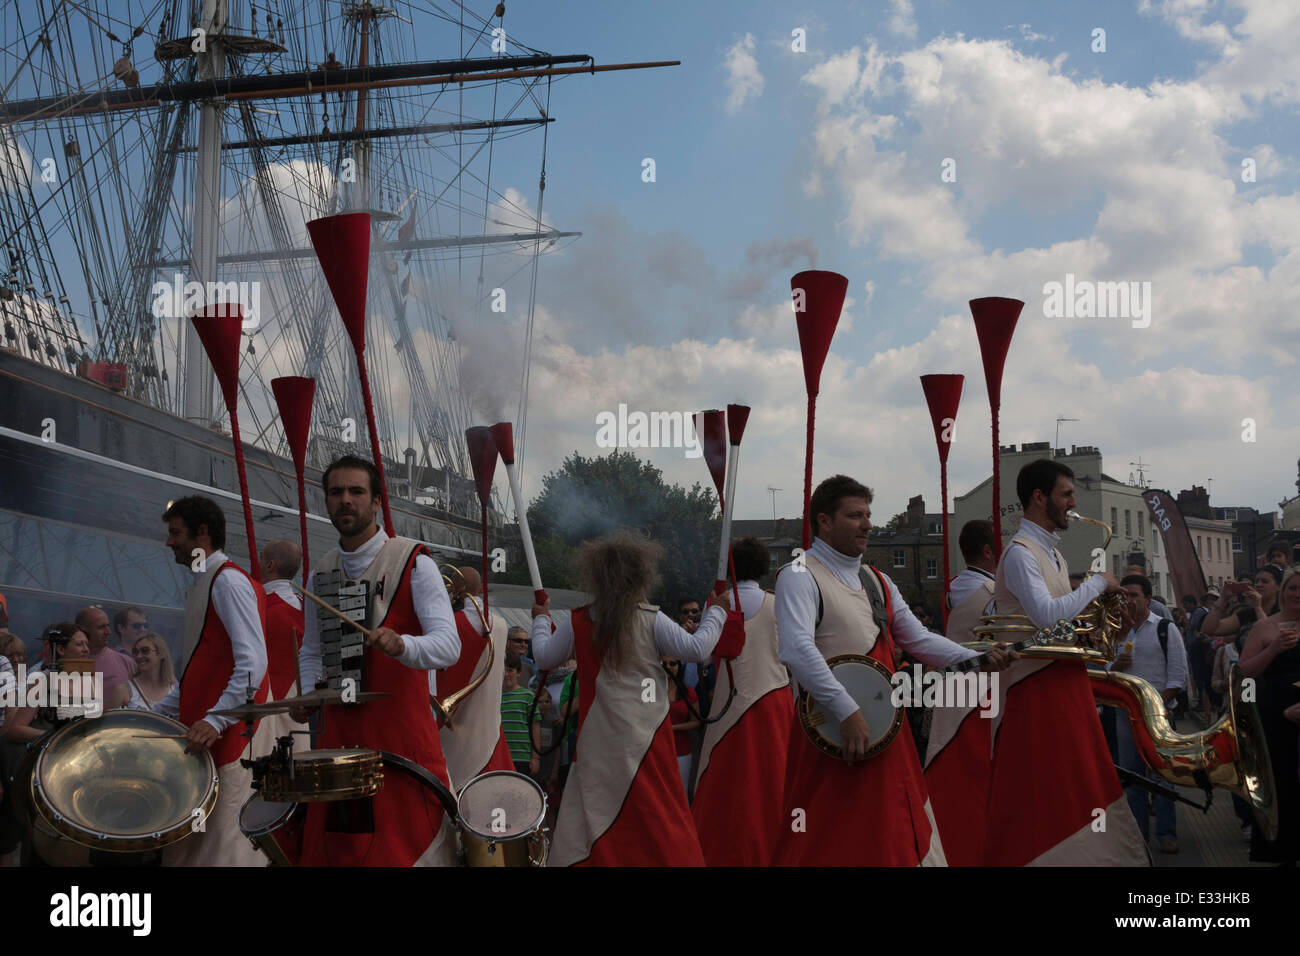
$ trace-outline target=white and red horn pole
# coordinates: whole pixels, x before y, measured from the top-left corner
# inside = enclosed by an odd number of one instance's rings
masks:
[[[535,602],[540,605],[545,603],[548,597],[543,587],[527,517],[527,509],[516,469],[512,424],[508,422],[499,422],[489,429],[505,467],[520,528],[523,547],[531,583],[534,589]]]
[[[738,460],[739,450],[745,427],[751,410],[749,406],[729,403],[726,410],[726,422],[729,444],[730,444],[726,474],[726,490],[723,511],[722,530],[715,585],[715,593],[724,585],[728,575],[732,521],[734,514],[734,498],[737,479]]]

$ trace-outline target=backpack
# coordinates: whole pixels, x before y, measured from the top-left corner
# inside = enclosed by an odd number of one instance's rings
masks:
[[[1185,684],[1177,693],[1169,708],[1169,717],[1174,718],[1185,716],[1188,712],[1190,705]],[[1166,661],[1166,670],[1168,665],[1168,632],[1171,621],[1167,619],[1161,619],[1158,624],[1157,634],[1160,645]]]

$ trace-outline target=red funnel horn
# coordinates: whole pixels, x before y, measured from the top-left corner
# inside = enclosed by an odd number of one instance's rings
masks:
[[[948,497],[946,464],[952,441],[955,437],[955,419],[961,398],[964,376],[960,374],[928,374],[920,378],[931,416],[940,462],[944,577],[942,609],[945,632],[949,612],[947,595],[950,578]]]
[[[969,304],[976,328],[985,375],[992,417],[992,447],[993,467],[991,516],[994,527],[994,538],[999,556],[1002,548],[1000,497],[1000,455],[999,432],[1000,397],[1003,370],[1018,317],[1024,305],[1024,301],[1002,297],[986,297],[970,300]]]
[[[382,507],[386,533],[391,537],[395,535],[390,506],[382,453],[378,435],[365,357],[365,317],[370,241],[370,213],[344,213],[309,221],[307,226],[319,261],[354,349],[366,415],[373,460],[380,477]]]
[[[820,377],[847,293],[848,279],[840,274],[826,271],[812,270],[796,274],[791,280],[792,294],[808,399],[805,458],[803,546],[807,550],[811,541],[811,526],[808,514],[812,490],[812,471],[816,399],[820,386]]]
[[[484,612],[486,617],[488,609],[488,539],[487,512],[498,454],[491,430],[485,426],[474,426],[467,429],[465,433],[472,471],[481,505],[482,576]]]
[[[738,460],[739,448],[751,409],[746,405],[728,404],[726,411],[726,426],[730,445],[730,449],[726,470],[726,494],[720,497],[725,503],[722,519],[722,532],[720,541],[719,556],[715,581],[715,592],[720,591],[725,583],[730,554],[730,543],[732,523],[734,515],[734,502],[738,471]]]
[[[305,459],[310,430],[311,413],[316,383],[312,377],[287,376],[271,379],[271,386],[295,468],[299,500],[303,587],[307,588],[310,569],[305,492]]]
[[[240,305],[219,303],[207,306],[189,318],[211,363],[229,413],[248,542],[250,572],[255,579],[260,580],[260,567],[255,540],[242,443],[238,423],[238,375],[239,349],[243,317]]]
[[[727,451],[726,416],[724,410],[710,409],[702,412],[703,432],[702,436],[703,454],[720,499],[720,504],[726,505],[721,501],[724,492]]]
[[[524,499],[515,464],[515,455],[512,426],[511,422],[501,422],[490,427],[491,436],[504,463],[515,506],[525,558],[534,592],[535,604],[544,605],[549,598],[542,586],[539,569],[528,523],[526,502]]]
[[[729,437],[729,441],[732,446],[737,446],[741,444],[743,435],[751,410],[750,406],[735,404],[728,404],[726,411],[726,424]]]

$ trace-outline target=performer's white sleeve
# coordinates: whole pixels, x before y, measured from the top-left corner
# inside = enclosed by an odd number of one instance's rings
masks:
[[[319,633],[318,605],[304,598],[304,630],[303,641],[299,651],[299,668],[301,679],[300,693],[307,693],[313,690],[322,673],[322,664]],[[309,574],[306,590],[314,595],[315,574]]]
[[[239,573],[218,573],[212,584],[211,593],[212,606],[230,638],[235,665],[227,686],[211,710],[229,709],[244,703],[249,687],[258,688],[267,670],[267,656],[261,620],[258,614],[256,593],[250,581]],[[236,723],[235,719],[215,716],[209,712],[203,719],[221,731]]]
[[[1055,599],[1051,598],[1040,568],[1028,548],[1018,545],[1009,545],[1003,559],[1003,575],[1007,587],[1016,597],[1032,623],[1039,628],[1051,626],[1059,620],[1069,620],[1076,616],[1086,605],[1106,590],[1106,581],[1099,576],[1090,577],[1077,589]]]
[[[416,559],[410,583],[414,605],[424,633],[417,635],[401,635],[405,648],[396,659],[408,667],[427,670],[441,669],[454,665],[459,658],[461,647],[448,593],[432,557],[421,553]]]
[[[895,642],[912,656],[930,667],[944,667],[979,654],[925,628],[913,614],[891,577],[881,574],[888,587],[891,612],[890,633]]]
[[[549,670],[561,665],[575,656],[574,633],[570,618],[557,624],[552,633],[552,619],[546,615],[539,615],[533,618],[530,636],[533,658],[539,670]]]
[[[656,613],[653,629],[656,646],[661,656],[688,662],[702,662],[708,659],[719,640],[726,617],[725,608],[715,605],[709,607],[694,634],[688,632],[660,611]]]
[[[832,674],[824,658],[815,645],[814,634],[820,595],[812,573],[799,566],[789,564],[779,573],[776,583],[774,608],[777,621],[780,660],[788,667],[800,687],[829,709],[834,718],[841,722],[859,710],[859,706]]]
[[[1167,655],[1165,689],[1186,687],[1188,679],[1188,664],[1185,647],[1177,626],[1171,622],[1168,627],[1167,640]]]

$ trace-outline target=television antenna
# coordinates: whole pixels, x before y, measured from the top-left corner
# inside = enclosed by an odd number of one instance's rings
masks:
[[[1055,441],[1053,445],[1053,453],[1055,453],[1055,449],[1061,447],[1059,440],[1060,426],[1062,422],[1078,422],[1080,419],[1057,416],[1056,421],[1056,426]]]

